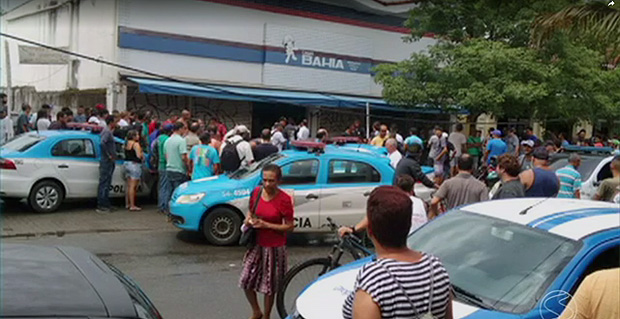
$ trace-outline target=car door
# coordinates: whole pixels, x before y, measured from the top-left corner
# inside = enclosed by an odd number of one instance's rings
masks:
[[[288,193],[293,197],[295,209],[295,232],[306,232],[315,231],[320,228],[319,220],[320,214],[320,204],[321,186],[317,180],[319,173],[320,164],[318,159],[305,159],[298,160],[282,165],[282,176],[280,188]]]
[[[125,191],[126,185],[124,163],[124,144],[117,141],[115,141],[115,149],[117,157],[110,187],[110,197],[121,197],[125,196]]]
[[[365,215],[367,197],[374,188],[378,186],[381,180],[381,176],[378,170],[371,165],[367,163],[359,161],[346,159],[330,159],[327,164],[327,180],[321,192],[321,223],[327,223],[327,217],[331,217],[336,224],[343,225],[353,225],[359,222]]]
[[[96,157],[95,149],[93,140],[88,138],[67,138],[56,142],[52,147],[51,152],[51,164],[53,165],[66,188],[66,198],[72,198],[91,197],[96,196],[98,184],[99,168],[99,163]]]
[[[610,165],[612,157],[604,159],[599,163],[590,176],[587,181],[582,181],[581,194],[582,199],[590,199],[594,197],[598,190],[598,188],[603,180],[612,176]]]

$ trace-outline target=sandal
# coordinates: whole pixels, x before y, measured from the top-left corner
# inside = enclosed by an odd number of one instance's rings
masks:
[[[135,207],[131,207],[130,206],[129,211],[140,211],[143,209],[141,208],[136,206]]]

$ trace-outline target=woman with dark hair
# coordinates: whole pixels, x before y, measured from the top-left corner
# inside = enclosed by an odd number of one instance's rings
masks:
[[[413,250],[407,247],[407,238],[411,225],[412,202],[408,195],[398,188],[391,186],[381,186],[372,191],[367,202],[368,233],[376,249],[377,260],[364,265],[360,270],[355,281],[354,290],[347,298],[343,307],[343,315],[345,319],[354,318],[376,319],[385,318],[439,318],[452,319],[452,305],[448,273],[438,258],[425,253]]]
[[[263,168],[262,177],[263,184],[262,189],[258,187],[252,193],[249,206],[251,210],[256,200],[259,200],[254,213],[254,218],[250,212],[245,220],[244,225],[256,229],[256,243],[253,247],[248,249],[244,257],[242,272],[239,285],[245,292],[247,298],[252,308],[252,314],[251,319],[270,318],[271,311],[274,303],[274,297],[287,270],[286,233],[294,229],[294,211],[292,197],[278,187],[282,174],[280,167],[274,164],[268,164]],[[262,312],[258,303],[257,292],[264,294],[264,308]]]
[[[140,134],[135,130],[131,130],[127,132],[126,143],[124,149],[125,157],[125,161],[124,165],[125,169],[125,174],[127,179],[126,188],[126,207],[131,211],[138,211],[142,209],[136,205],[137,190],[140,182],[142,171],[142,163],[144,156],[140,143]]]

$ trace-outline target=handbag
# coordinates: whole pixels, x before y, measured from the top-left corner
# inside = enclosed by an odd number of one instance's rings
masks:
[[[247,226],[244,224],[241,229],[242,233],[239,240],[239,244],[248,247],[246,248],[251,248],[255,246],[256,242],[256,231],[253,227]],[[251,218],[256,218],[256,210],[259,202],[262,195],[263,188],[261,187],[259,191],[255,201],[249,213]]]

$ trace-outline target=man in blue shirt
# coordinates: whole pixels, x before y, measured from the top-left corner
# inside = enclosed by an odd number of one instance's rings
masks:
[[[485,153],[485,160],[488,165],[492,157],[494,156],[498,157],[503,154],[507,152],[507,147],[505,142],[501,138],[501,131],[497,130],[491,131],[492,138],[487,145],[487,149]]]
[[[218,174],[220,167],[220,159],[216,149],[209,145],[211,141],[211,137],[209,133],[205,131],[200,137],[201,144],[195,146],[191,149],[189,157],[191,163],[190,168],[192,172],[191,175],[193,180],[209,177]]]
[[[556,171],[556,175],[558,176],[560,183],[560,189],[557,198],[575,198],[580,199],[581,175],[577,170],[581,163],[581,157],[576,153],[571,153],[569,157],[569,165]]]
[[[418,135],[418,130],[415,126],[410,129],[410,136],[406,138],[404,142],[403,143],[405,147],[406,150],[408,146],[419,145],[421,151],[423,148],[423,144],[424,144],[422,140]]]

